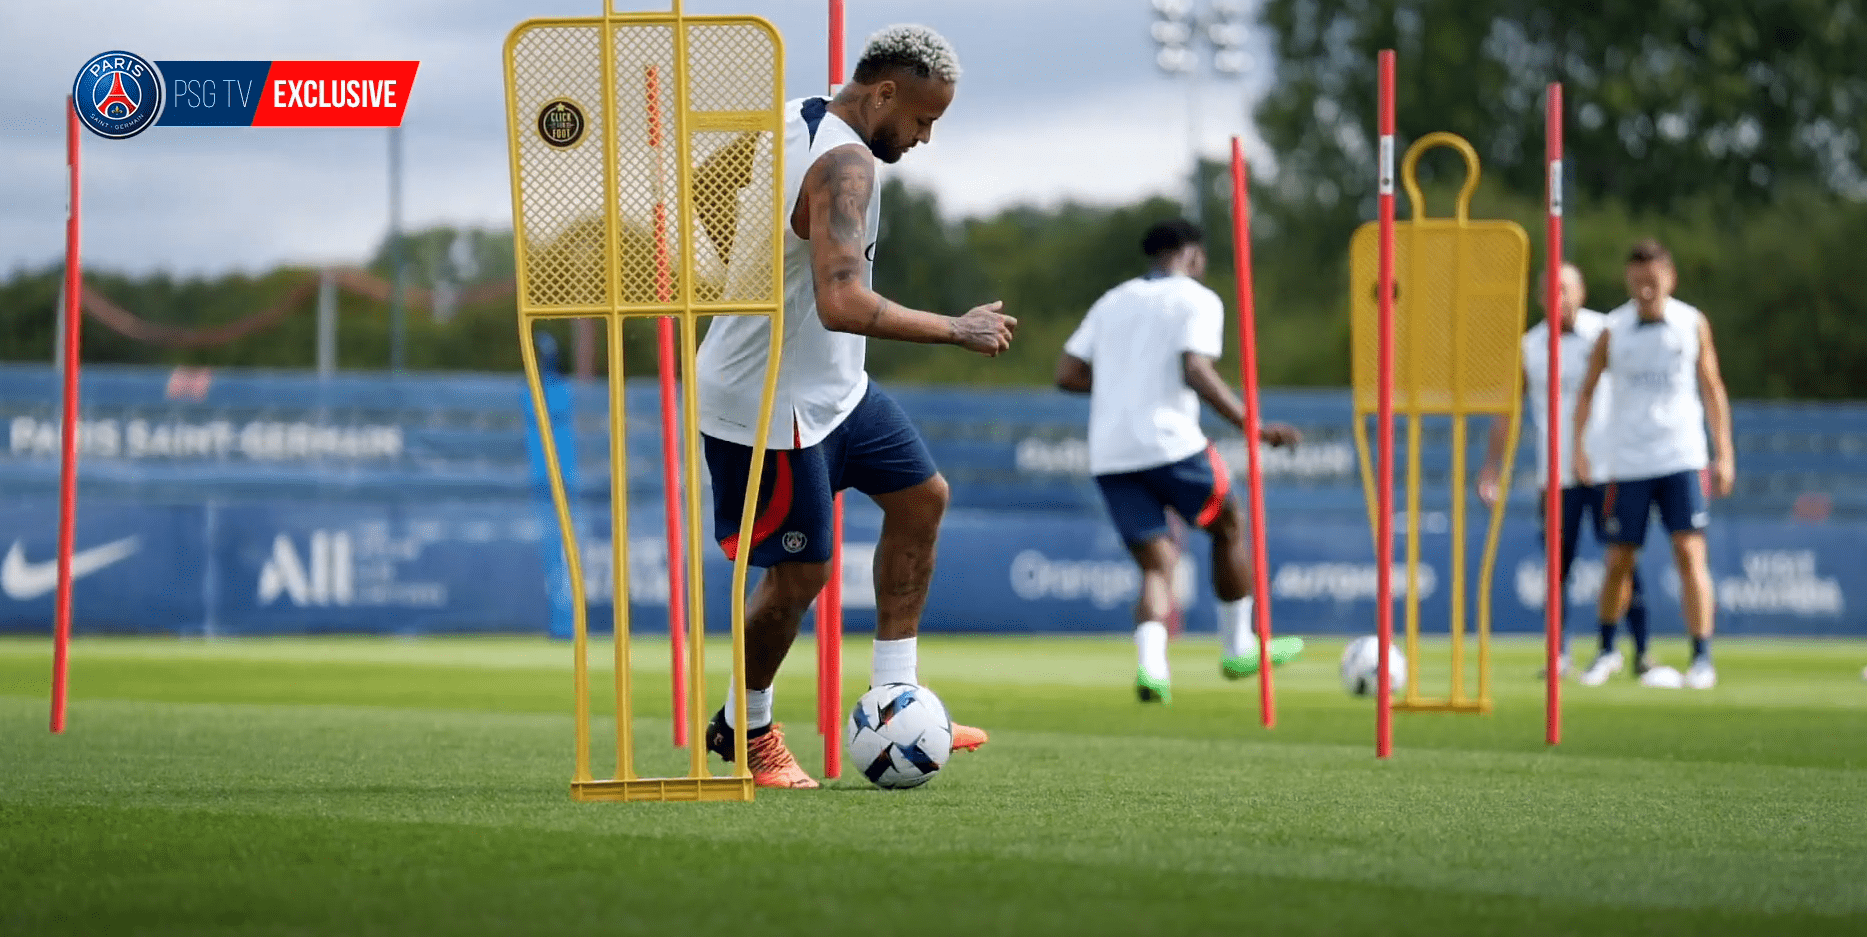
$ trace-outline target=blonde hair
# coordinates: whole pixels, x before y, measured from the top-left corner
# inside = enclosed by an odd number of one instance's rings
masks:
[[[929,27],[911,24],[887,26],[868,39],[853,75],[856,82],[865,84],[880,80],[883,72],[891,68],[904,68],[919,77],[951,83],[958,82],[961,72],[956,52],[946,39]]]

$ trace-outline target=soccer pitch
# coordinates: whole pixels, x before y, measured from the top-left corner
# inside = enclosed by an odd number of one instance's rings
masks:
[[[1494,683],[1499,712],[1489,717],[1396,714],[1396,757],[1375,762],[1370,703],[1345,696],[1334,672],[1341,641],[1316,641],[1302,660],[1279,671],[1280,727],[1258,727],[1254,683],[1221,681],[1210,641],[1176,642],[1174,704],[1143,708],[1132,699],[1132,645],[1125,638],[924,638],[921,673],[959,718],[994,733],[985,750],[960,756],[923,790],[879,792],[852,772],[820,791],[762,791],[755,804],[572,804],[567,794],[571,757],[569,646],[533,639],[80,639],[74,646],[72,727],[64,738],[45,732],[48,643],[0,639],[0,932],[11,934],[819,934],[930,933],[1085,934],[1867,933],[1867,642],[1720,641],[1721,687],[1705,693],[1644,689],[1625,677],[1595,690],[1568,685],[1565,745],[1545,751],[1536,642],[1500,641]],[[679,772],[683,756],[669,745],[665,644],[636,644],[643,770]],[[820,767],[808,646],[801,642],[794,670],[779,684],[778,715],[806,767]],[[608,673],[592,676],[600,706]]]

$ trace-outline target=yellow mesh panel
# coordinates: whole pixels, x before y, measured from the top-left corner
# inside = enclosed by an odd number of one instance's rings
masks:
[[[557,25],[532,28],[516,39],[512,59],[511,120],[514,125],[516,186],[521,194],[515,207],[515,231],[528,275],[520,296],[524,304],[535,307],[589,306],[607,304],[605,252],[608,232],[604,225],[604,158],[602,136],[600,27],[593,25]],[[533,127],[541,112],[553,101],[566,101],[580,113],[585,127],[574,144],[553,146]]]
[[[681,294],[680,247],[682,240],[678,183],[673,26],[633,25],[613,26],[615,66],[616,179],[621,258],[621,307],[672,303]]]
[[[691,246],[696,280],[696,302],[726,306],[780,302],[768,238],[781,210],[774,152],[779,142],[778,127],[763,123],[759,115],[769,102],[769,86],[744,80],[746,75],[774,74],[779,51],[767,31],[745,23],[701,23],[687,26],[691,149],[693,165],[690,177],[696,236]]]
[[[520,26],[512,42],[510,114],[515,164],[515,226],[522,264],[521,312],[611,311],[637,315],[686,303],[748,311],[782,302],[777,288],[779,188],[776,154],[781,130],[777,40],[765,25],[729,17],[687,18],[686,113],[681,115],[672,18],[637,17],[603,22],[541,21]],[[586,126],[575,144],[554,146],[539,130],[541,110],[562,101],[579,111]],[[604,97],[601,38],[606,27],[611,34],[614,88]],[[605,220],[605,144],[613,149],[614,218]],[[608,284],[608,244],[615,244],[618,281],[614,297]],[[681,201],[683,133],[686,138],[688,205]]]
[[[1513,222],[1428,219],[1395,223],[1394,406],[1397,412],[1446,413],[1505,412],[1513,406],[1519,374],[1517,343],[1524,327],[1529,255],[1527,235]],[[1350,287],[1353,342],[1352,377],[1357,411],[1372,412],[1377,408],[1378,225],[1369,222],[1358,229],[1351,243]]]

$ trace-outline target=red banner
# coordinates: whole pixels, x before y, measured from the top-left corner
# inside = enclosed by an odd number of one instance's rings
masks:
[[[262,88],[252,126],[339,127],[399,127],[414,83],[419,61],[273,61]]]

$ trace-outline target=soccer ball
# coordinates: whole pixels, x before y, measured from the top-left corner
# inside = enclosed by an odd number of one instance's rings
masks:
[[[1378,676],[1378,638],[1370,635],[1357,638],[1348,644],[1341,659],[1340,672],[1342,683],[1347,692],[1355,696],[1371,696],[1376,692]],[[1399,693],[1405,688],[1407,670],[1405,659],[1399,648],[1390,646],[1388,661],[1392,692]]]
[[[887,789],[906,789],[922,785],[938,773],[950,757],[952,744],[951,722],[944,704],[927,688],[911,684],[893,683],[872,687],[858,699],[848,718],[845,733],[846,751],[853,764],[876,786]]]

